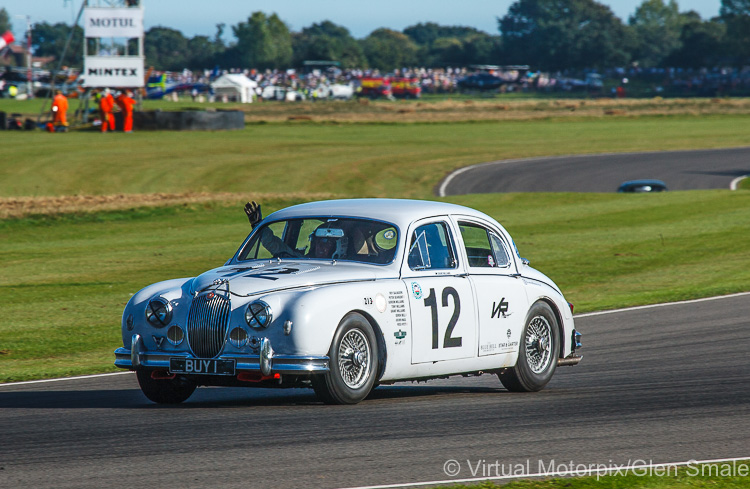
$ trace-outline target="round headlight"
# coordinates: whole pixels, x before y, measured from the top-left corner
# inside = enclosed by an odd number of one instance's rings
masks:
[[[251,303],[248,306],[245,313],[245,318],[247,323],[250,327],[259,329],[268,327],[271,323],[273,318],[272,311],[269,305],[264,302],[259,300]]]
[[[169,301],[160,297],[150,301],[146,306],[145,313],[148,323],[157,328],[161,328],[168,325],[172,318],[172,307]]]

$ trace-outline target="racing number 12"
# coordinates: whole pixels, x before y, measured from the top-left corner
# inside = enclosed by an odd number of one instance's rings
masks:
[[[447,308],[449,295],[453,297],[454,310],[444,336],[443,348],[462,347],[462,337],[452,337],[452,334],[458,320],[460,313],[460,301],[458,292],[453,287],[446,287],[442,293],[442,306]],[[425,306],[431,308],[432,328],[432,349],[439,349],[438,330],[438,314],[437,297],[435,293],[435,289],[431,287],[429,296],[424,299]]]

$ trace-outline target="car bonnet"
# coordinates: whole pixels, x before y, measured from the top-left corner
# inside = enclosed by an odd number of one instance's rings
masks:
[[[311,260],[272,261],[255,261],[221,267],[205,272],[192,280],[191,293],[197,293],[214,288],[228,288],[233,294],[246,296],[286,289],[350,282],[371,281],[393,274],[381,267],[366,264]]]

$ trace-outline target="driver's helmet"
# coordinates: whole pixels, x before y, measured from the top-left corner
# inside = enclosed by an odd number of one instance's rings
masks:
[[[310,234],[310,247],[308,256],[319,258],[345,258],[348,240],[343,229],[339,227],[336,222],[326,222],[317,227],[314,232]]]

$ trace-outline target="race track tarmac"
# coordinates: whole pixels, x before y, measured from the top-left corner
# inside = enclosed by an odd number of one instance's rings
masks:
[[[641,179],[657,179],[665,182],[669,190],[728,189],[735,178],[750,174],[750,147],[707,150],[568,156],[499,161],[480,164],[460,169],[450,174],[442,181],[437,190],[439,196],[479,193],[529,192],[615,192],[623,181]]]
[[[140,393],[134,374],[46,383],[0,386],[0,487],[100,488],[113,487],[331,488],[446,480],[478,476],[491,464],[498,468],[528,465],[531,472],[556,464],[618,464],[641,461],[657,463],[750,456],[750,389],[746,388],[750,374],[750,295],[744,294],[720,299],[578,317],[575,324],[584,335],[584,359],[579,366],[560,368],[547,388],[539,393],[519,394],[506,392],[494,376],[379,387],[367,401],[355,406],[326,406],[307,390],[274,391],[231,388],[200,388],[186,403],[173,407],[153,405]],[[443,471],[447,461],[456,460],[459,473],[452,478]]]

